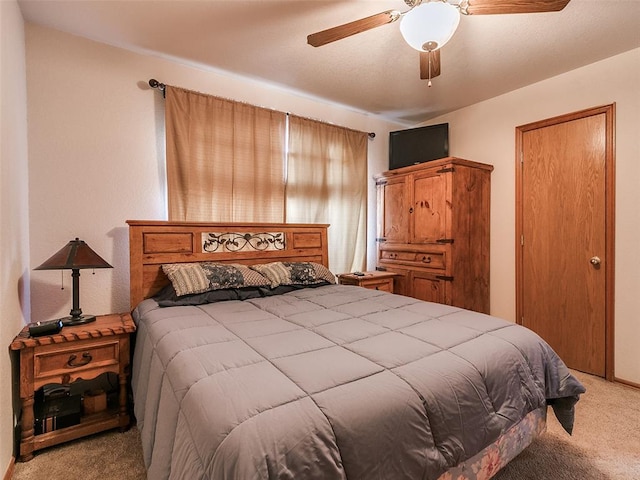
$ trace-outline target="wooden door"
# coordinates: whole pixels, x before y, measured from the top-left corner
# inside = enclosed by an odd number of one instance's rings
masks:
[[[614,105],[555,118],[518,128],[517,138],[519,157],[517,176],[517,317],[520,323],[536,332],[548,342],[570,368],[613,379],[612,350],[613,249],[613,125]]]
[[[408,194],[407,176],[399,176],[386,179],[382,179],[377,182],[377,191],[379,211],[378,214],[378,241],[383,241],[395,243],[407,243],[409,236],[409,209],[408,205],[409,201]]]
[[[434,243],[446,237],[450,206],[450,173],[443,173],[436,169],[414,175],[410,229],[411,229],[411,243]]]

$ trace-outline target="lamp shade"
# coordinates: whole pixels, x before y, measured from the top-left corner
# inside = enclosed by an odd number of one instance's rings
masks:
[[[65,326],[72,326],[79,325],[95,321],[95,315],[82,315],[82,311],[79,305],[79,285],[80,269],[112,268],[112,266],[108,263],[95,252],[82,240],[77,238],[69,243],[38,267],[34,270],[61,270],[68,269],[72,270],[73,290],[73,301],[70,316],[60,319]]]
[[[38,267],[34,270],[49,270],[78,269],[111,268],[113,267],[103,259],[82,240],[77,238],[70,242]]]
[[[440,1],[432,1],[423,3],[406,13],[403,17],[400,24],[400,30],[406,42],[413,48],[421,52],[428,51],[433,51],[439,49],[449,41],[457,29],[460,19],[460,14],[459,9],[448,3]]]

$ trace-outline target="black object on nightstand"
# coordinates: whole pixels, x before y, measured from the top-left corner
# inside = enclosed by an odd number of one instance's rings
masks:
[[[76,393],[72,395],[70,386],[62,384],[46,384],[35,392],[34,399],[34,415],[35,417],[34,428],[36,435],[79,424],[81,420],[81,395]]]
[[[30,337],[36,337],[46,335],[52,335],[60,332],[63,326],[63,323],[61,319],[57,319],[59,320],[54,320],[38,322],[30,323],[28,327]]]

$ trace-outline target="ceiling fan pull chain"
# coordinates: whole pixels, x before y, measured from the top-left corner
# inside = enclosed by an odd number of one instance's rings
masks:
[[[430,49],[428,52],[428,87],[431,87],[432,85],[431,77],[432,57],[432,52]]]

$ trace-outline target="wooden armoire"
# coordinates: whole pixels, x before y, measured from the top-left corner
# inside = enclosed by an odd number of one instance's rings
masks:
[[[456,306],[489,314],[490,190],[490,176],[494,166],[453,157],[446,158],[388,171],[375,176],[378,206],[377,269],[399,274],[395,279],[394,292],[424,300]]]

